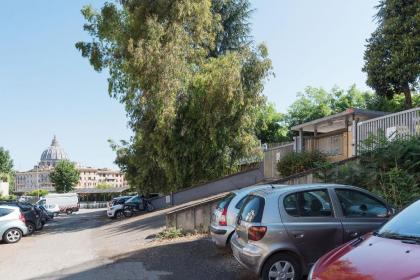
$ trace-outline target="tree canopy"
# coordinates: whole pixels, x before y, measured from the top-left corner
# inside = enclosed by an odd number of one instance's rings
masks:
[[[156,1],[119,1],[115,3],[107,3],[98,11],[88,6],[81,10],[87,22],[83,28],[93,37],[91,42],[79,42],[75,45],[97,71],[109,70],[109,94],[125,105],[130,125],[134,132],[133,138],[119,145],[113,143],[112,147],[118,152],[116,162],[125,173],[130,184],[141,188],[142,192],[175,190],[224,175],[236,169],[238,161],[253,151],[258,144],[255,134],[255,120],[260,106],[265,101],[262,96],[263,82],[270,73],[271,65],[265,46],[254,47],[249,37],[249,21],[250,5],[248,0],[186,0],[180,1],[160,0]]]
[[[420,2],[417,0],[381,0],[378,6],[378,12],[376,16],[378,23],[378,27],[367,41],[367,45],[364,55],[365,64],[363,69],[367,74],[367,84],[374,89],[377,94],[391,99],[395,95],[404,93],[405,99],[405,109],[412,108],[411,92],[419,90],[420,64]]]
[[[75,187],[79,181],[80,177],[80,173],[75,166],[76,165],[68,160],[62,160],[57,163],[54,169],[49,175],[52,183],[53,183],[55,188],[58,193],[65,193],[73,191]]]
[[[13,160],[11,159],[9,151],[5,149],[2,147],[0,147],[0,176],[3,172],[3,174],[10,174],[13,170]]]

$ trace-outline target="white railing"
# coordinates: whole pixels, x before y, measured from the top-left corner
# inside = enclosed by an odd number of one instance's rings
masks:
[[[366,140],[373,137],[382,138],[391,141],[394,139],[408,138],[414,136],[420,136],[420,107],[392,114],[391,114],[361,122],[357,124],[357,150],[359,151],[363,148],[370,148],[365,146]]]

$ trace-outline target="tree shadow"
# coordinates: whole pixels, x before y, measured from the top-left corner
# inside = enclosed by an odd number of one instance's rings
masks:
[[[149,279],[147,280],[159,279],[163,280],[170,279],[205,279],[207,280],[218,279],[256,280],[257,278],[241,267],[231,254],[216,249],[209,239],[205,238],[196,240],[170,243],[157,243],[152,247],[145,248],[134,252],[118,256],[113,258],[106,263],[102,263],[98,265],[93,264],[84,268],[75,271],[75,267],[49,274],[35,279],[63,279],[67,280],[100,279]]]

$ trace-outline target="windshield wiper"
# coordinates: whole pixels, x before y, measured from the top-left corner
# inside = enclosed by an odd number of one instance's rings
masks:
[[[394,233],[381,233],[383,234],[376,233],[377,236],[385,238],[400,240],[405,243],[413,244],[420,243],[420,237],[414,236],[405,235]]]

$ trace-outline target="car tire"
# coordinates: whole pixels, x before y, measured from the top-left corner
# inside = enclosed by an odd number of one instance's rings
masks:
[[[53,216],[56,217],[60,214],[58,213],[54,213]]]
[[[22,238],[23,234],[21,230],[17,228],[12,228],[10,229],[9,229],[4,233],[2,238],[4,242],[8,244],[17,243]]]
[[[71,215],[73,213],[72,209],[67,209],[66,212],[67,215]]]
[[[114,218],[118,219],[122,219],[124,216],[124,214],[122,210],[117,210],[114,215]]]
[[[28,235],[32,235],[34,232],[36,228],[35,224],[31,222],[26,222],[26,225],[28,229]]]
[[[268,259],[264,265],[262,270],[261,277],[264,280],[271,280],[276,279],[276,277],[283,276],[282,273],[284,273],[286,277],[283,279],[292,280],[290,279],[297,280],[301,279],[302,271],[301,265],[297,259],[291,255],[286,253],[279,253],[272,256]]]
[[[133,209],[129,208],[131,207],[127,207],[123,209],[123,212],[124,216],[128,218],[133,216]]]
[[[152,212],[154,210],[154,206],[150,203],[147,203],[146,207],[146,211],[148,212]]]

